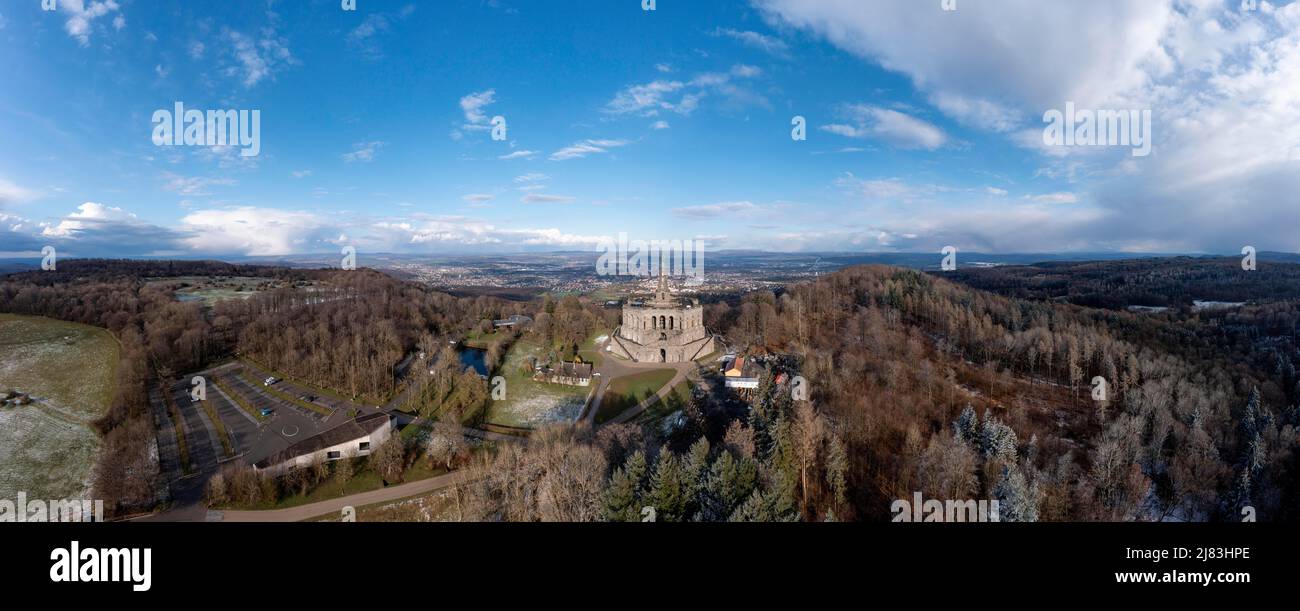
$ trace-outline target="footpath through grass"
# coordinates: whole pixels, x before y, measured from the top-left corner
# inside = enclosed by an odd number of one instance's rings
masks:
[[[676,385],[670,393],[663,400],[656,403],[637,418],[636,422],[646,424],[656,423],[684,408],[688,405],[692,397],[696,385],[691,379],[686,379]]]
[[[656,369],[617,378],[609,384],[595,419],[597,424],[602,424],[616,417],[625,411],[634,407],[655,394],[667,384],[676,374],[675,369]]]

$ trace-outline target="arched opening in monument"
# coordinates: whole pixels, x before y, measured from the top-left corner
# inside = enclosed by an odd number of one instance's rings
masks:
[[[660,353],[660,362],[666,362],[666,350],[661,348]]]
[[[669,317],[668,322],[669,322],[668,329],[673,330],[675,327],[675,317]]]

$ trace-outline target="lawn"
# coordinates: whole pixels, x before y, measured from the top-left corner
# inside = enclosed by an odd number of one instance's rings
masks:
[[[608,338],[609,331],[599,331],[594,333],[585,341],[579,347],[579,356],[585,361],[593,364],[598,368],[602,365],[604,357],[597,343]]]
[[[599,424],[609,421],[623,412],[634,407],[649,397],[655,394],[669,382],[676,373],[674,369],[656,369],[617,378],[610,382],[595,420]]]
[[[379,489],[385,487],[383,480],[367,466],[368,457],[356,459],[355,474],[348,481],[344,482],[335,477],[332,470],[329,477],[305,495],[297,494],[281,497],[277,502],[263,501],[253,505],[241,504],[225,504],[220,509],[241,510],[270,510],[285,509],[338,498]],[[445,469],[437,467],[431,468],[426,459],[420,458],[405,472],[402,484],[426,479],[447,473]]]
[[[503,364],[495,374],[505,378],[506,399],[489,402],[485,418],[487,424],[516,428],[533,428],[547,423],[577,420],[586,405],[587,398],[597,381],[593,380],[593,386],[581,387],[536,382],[532,380],[532,369],[526,366],[530,358],[546,359],[546,352],[540,345],[524,340],[514,343]]]
[[[656,403],[637,418],[636,423],[651,424],[657,423],[685,408],[690,401],[696,385],[690,379],[681,381],[664,400]]]
[[[110,333],[100,328],[43,318],[0,314],[0,390],[13,389],[29,394],[35,402],[28,406],[0,408],[0,498],[16,498],[17,491],[25,491],[29,497],[49,499],[88,498],[92,468],[100,448],[99,438],[87,424],[105,412],[115,391],[119,346]]]
[[[504,335],[494,330],[487,333],[482,333],[476,329],[468,333],[465,337],[463,344],[471,348],[486,349],[496,340]]]
[[[199,276],[183,276],[171,278],[153,278],[148,280],[149,285],[157,287],[175,287],[173,294],[178,301],[187,302],[202,302],[205,306],[210,307],[221,301],[233,299],[248,299],[264,288],[274,285],[278,282],[270,278],[254,277]]]

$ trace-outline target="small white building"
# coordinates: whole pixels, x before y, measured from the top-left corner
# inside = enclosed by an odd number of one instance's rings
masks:
[[[331,461],[369,455],[373,450],[390,438],[394,429],[393,420],[387,413],[375,413],[351,420],[317,435],[306,438],[254,464],[255,470],[272,475],[279,475],[295,468],[308,466],[317,461]]]
[[[760,383],[760,379],[755,377],[728,377],[724,379],[726,388],[745,389],[757,389]]]

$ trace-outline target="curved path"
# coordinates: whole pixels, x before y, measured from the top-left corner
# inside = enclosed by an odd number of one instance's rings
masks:
[[[343,497],[280,510],[246,511],[226,511],[208,510],[206,522],[297,522],[327,515],[340,513],[344,507],[350,506],[356,508],[388,501],[393,501],[434,491],[462,483],[466,476],[462,472],[458,471],[438,476]]]
[[[595,421],[610,384],[616,378],[657,369],[674,369],[676,374],[658,392],[642,401],[636,406],[627,410],[602,424],[623,423],[635,418],[672,393],[676,386],[697,370],[699,363],[695,361],[676,363],[641,363],[620,359],[605,349],[612,338],[598,346],[602,359],[601,365],[595,369],[601,373],[600,385],[587,412],[581,420],[594,427],[599,426]]]

